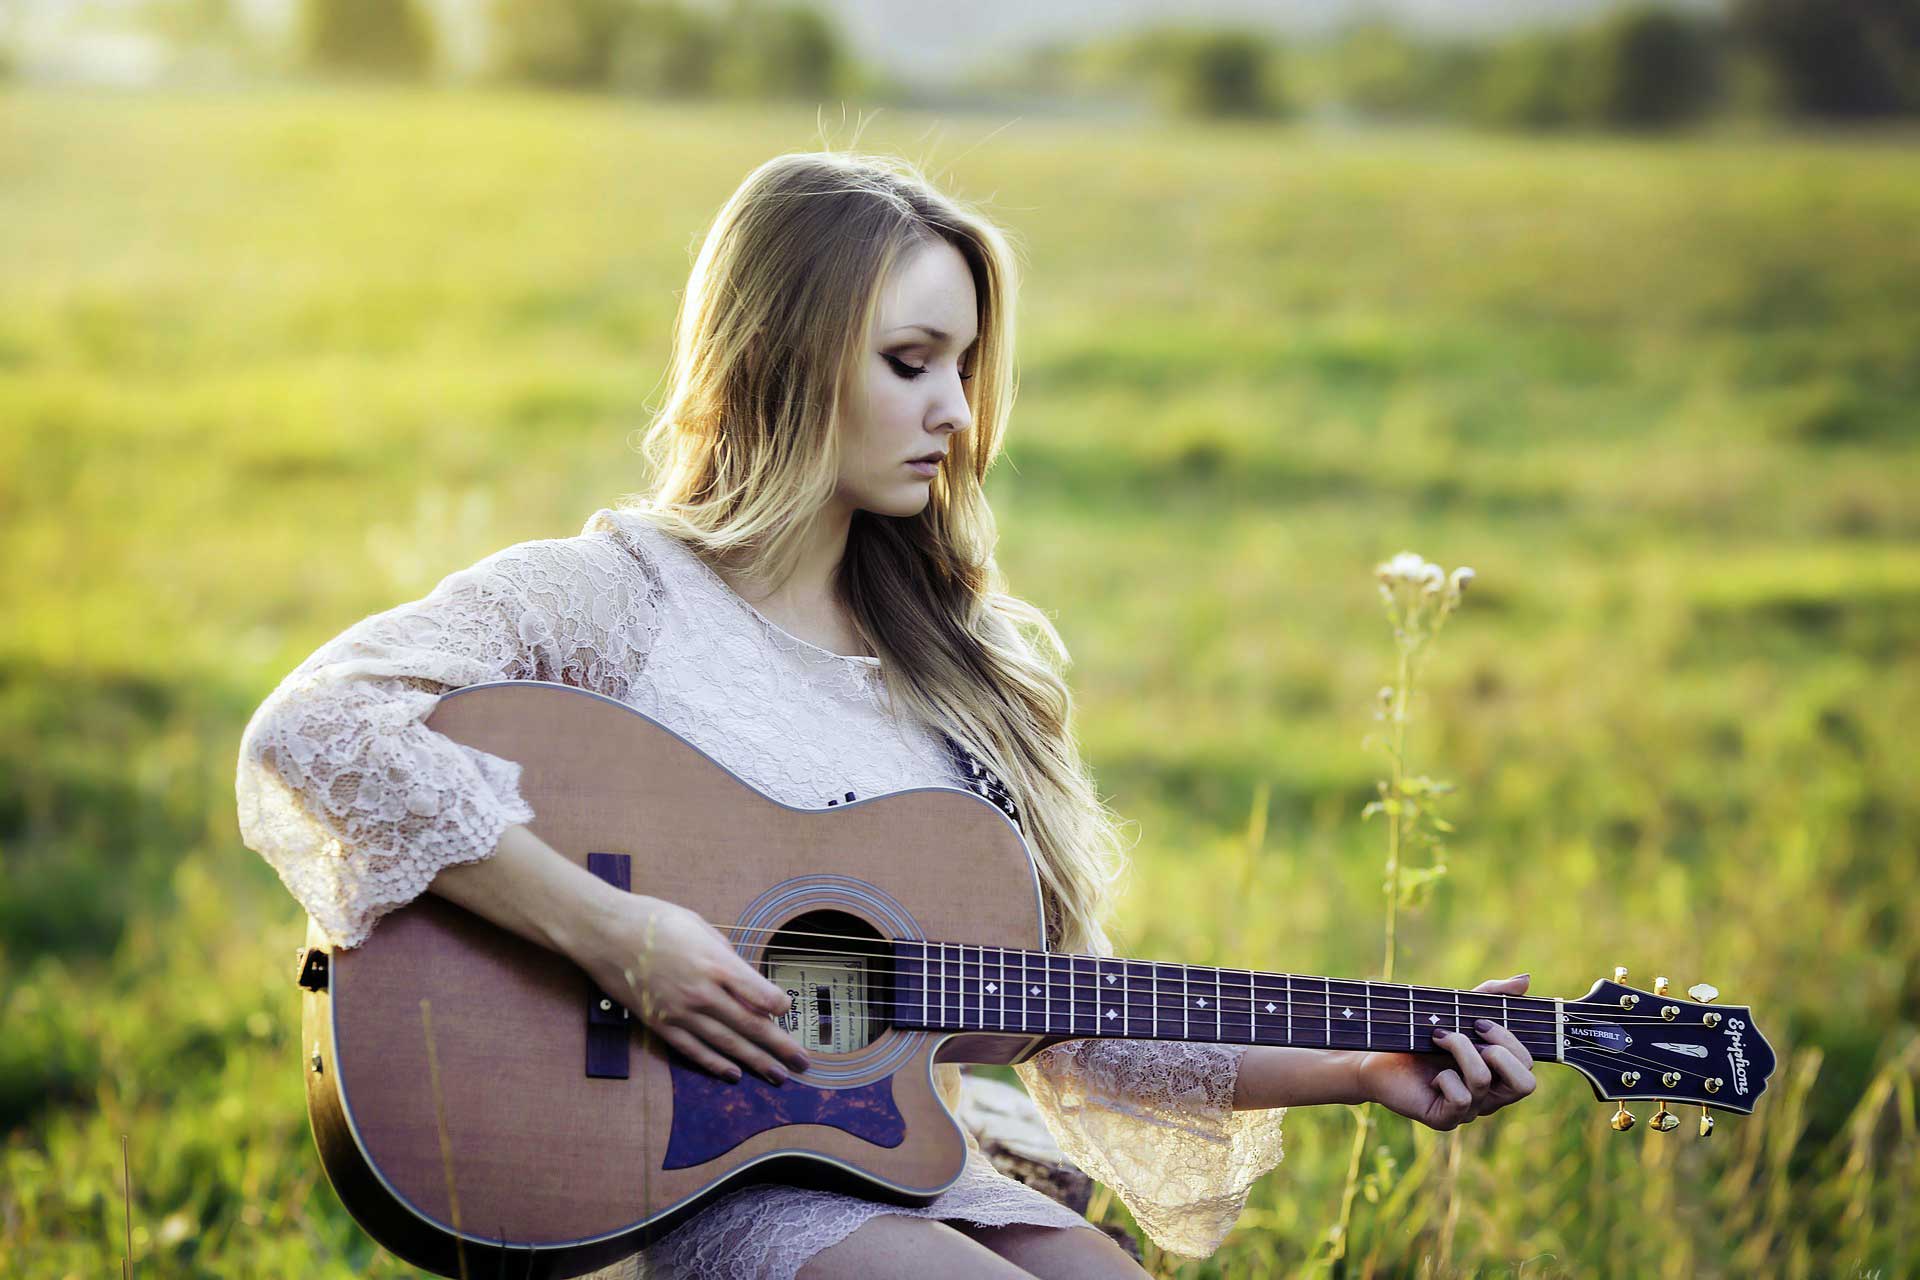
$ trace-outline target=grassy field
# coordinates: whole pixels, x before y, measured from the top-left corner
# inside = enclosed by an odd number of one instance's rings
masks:
[[[1354,1275],[1914,1275],[1920,999],[1920,794],[1913,785],[1920,700],[1920,153],[1906,140],[1509,141],[1458,133],[1359,134],[900,118],[818,132],[814,112],[670,110],[580,99],[285,91],[248,96],[0,95],[0,1170],[0,1274],[106,1275],[122,1253],[121,1134],[127,1135],[143,1276],[413,1275],[370,1244],[325,1185],[304,1118],[292,959],[305,917],[235,832],[232,779],[239,730],[272,684],[324,639],[513,540],[566,534],[641,480],[627,437],[656,401],[669,321],[705,220],[760,160],[825,143],[905,153],[993,212],[1027,247],[1020,409],[994,491],[1011,585],[1052,612],[1074,653],[1082,735],[1105,790],[1140,835],[1120,932],[1132,954],[1356,977],[1380,971],[1384,832],[1358,818],[1387,762],[1361,743],[1393,658],[1371,568],[1402,548],[1479,575],[1433,658],[1411,739],[1413,768],[1457,781],[1450,877],[1402,926],[1398,977],[1451,986],[1530,969],[1534,994],[1576,996],[1617,963],[1751,1005],[1782,1061],[1754,1118],[1723,1117],[1716,1135],[1616,1133],[1578,1075],[1545,1065],[1534,1098],[1466,1129],[1450,1186],[1440,1136],[1384,1114],[1350,1241]],[[1319,1107],[1290,1114],[1288,1154],[1215,1258],[1162,1275],[1301,1276],[1338,1209],[1355,1113]],[[1449,1203],[1457,1220],[1446,1268],[1434,1248]],[[1263,836],[1246,834],[1259,794],[1271,801]]]

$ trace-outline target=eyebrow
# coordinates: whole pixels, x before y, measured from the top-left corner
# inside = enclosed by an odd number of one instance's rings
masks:
[[[897,327],[889,332],[899,332],[906,329],[919,329],[937,341],[942,342],[948,341],[952,335],[943,330],[922,324],[914,323]],[[978,335],[974,341],[978,342]]]

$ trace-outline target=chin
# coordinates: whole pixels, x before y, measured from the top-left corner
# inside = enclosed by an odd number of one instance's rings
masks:
[[[862,504],[864,509],[878,515],[900,518],[912,517],[921,513],[931,502],[931,482],[920,482],[898,492],[878,496],[875,500]]]

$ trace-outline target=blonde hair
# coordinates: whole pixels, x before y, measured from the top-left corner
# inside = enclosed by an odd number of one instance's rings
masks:
[[[938,191],[907,161],[823,150],[779,155],[756,168],[719,210],[694,263],[676,321],[665,396],[641,442],[651,473],[646,491],[622,499],[626,508],[753,580],[777,585],[791,574],[811,523],[834,493],[841,463],[836,423],[851,402],[889,273],[907,256],[944,239],[966,259],[979,301],[979,337],[968,385],[974,426],[954,434],[925,509],[910,518],[855,511],[836,583],[861,639],[876,653],[893,707],[949,732],[999,775],[1011,793],[1045,890],[1049,944],[1066,951],[1109,954],[1105,919],[1126,860],[1117,822],[1098,796],[1074,738],[1072,697],[1061,673],[1071,660],[1058,631],[1039,609],[1009,594],[992,553],[998,535],[982,484],[999,451],[1014,397],[1013,304],[1018,285],[1016,256],[1007,236],[976,210]]]

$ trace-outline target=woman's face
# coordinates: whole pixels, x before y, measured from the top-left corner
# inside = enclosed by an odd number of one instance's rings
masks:
[[[929,499],[934,470],[910,465],[910,460],[947,453],[951,435],[973,424],[967,393],[977,335],[977,296],[965,258],[943,238],[904,256],[882,289],[878,319],[862,359],[851,416],[842,422],[842,460],[836,497],[850,509],[898,517],[918,515]]]

